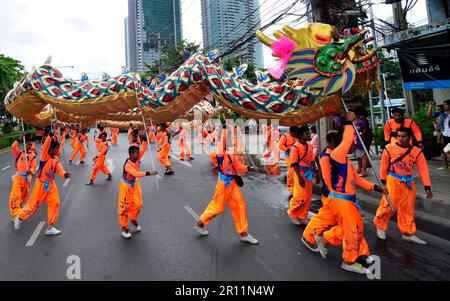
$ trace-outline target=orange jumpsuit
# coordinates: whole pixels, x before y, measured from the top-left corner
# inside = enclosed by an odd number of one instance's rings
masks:
[[[9,204],[10,214],[13,218],[19,214],[21,208],[28,198],[30,189],[30,182],[31,178],[27,174],[27,170],[34,174],[36,170],[36,154],[31,152],[26,155],[25,156],[25,152],[19,149],[19,142],[15,141],[11,147],[11,152],[15,159],[15,164],[16,174],[14,177],[12,188],[11,190]]]
[[[410,153],[399,161],[396,160],[408,151],[408,148],[401,147],[397,144],[388,144],[385,149],[382,156],[380,176],[382,180],[386,180],[386,184],[392,204],[397,210],[397,224],[401,233],[407,235],[413,235],[416,231],[416,226],[414,218],[414,214],[416,195],[416,186],[413,180],[414,164],[416,164],[419,174],[426,189],[430,189],[431,183],[427,163],[424,155],[420,149],[414,146],[411,149]],[[383,196],[374,219],[374,222],[378,229],[385,230],[388,228],[388,221],[394,214],[387,201],[385,196]]]
[[[160,141],[160,150],[157,155],[157,157],[160,163],[166,168],[172,167],[171,166],[171,165],[168,157],[170,152],[171,144],[170,137],[171,135],[169,131],[163,131],[161,132]]]
[[[117,128],[110,128],[111,138],[112,145],[117,145],[118,141],[118,135],[119,129]]]
[[[248,232],[248,227],[246,207],[245,201],[240,189],[234,179],[235,172],[245,173],[249,171],[248,166],[241,164],[239,160],[235,160],[236,156],[226,154],[222,147],[222,151],[216,152],[219,168],[219,174],[213,198],[203,213],[200,217],[200,220],[205,226],[215,217],[221,214],[225,211],[225,207],[226,203],[230,207],[232,216],[235,224],[236,231],[240,234]]]
[[[293,191],[294,183],[294,171],[291,166],[292,162],[290,158],[290,150],[294,143],[298,141],[298,139],[294,137],[289,133],[282,135],[279,142],[279,149],[285,153],[285,161],[287,169],[287,183],[286,181],[287,190],[291,192]]]
[[[330,210],[329,205],[329,187],[331,187],[331,177],[332,167],[330,161],[330,157],[333,150],[327,147],[320,157],[319,163],[321,167],[321,171],[323,184],[322,189],[322,206],[319,210],[318,214],[314,215],[306,227],[303,233],[303,238],[308,241],[312,245],[316,244],[314,237],[318,236],[331,227],[337,225],[336,215]],[[342,234],[338,234],[339,237],[342,241]],[[334,230],[338,230],[337,228]]]
[[[332,225],[338,224],[322,233],[327,242],[333,245],[342,245],[343,251],[342,257],[344,262],[354,263],[359,256],[366,256],[370,255],[369,247],[363,235],[363,224],[361,215],[359,211],[359,203],[356,198],[356,186],[373,191],[375,187],[374,184],[365,180],[359,176],[353,164],[347,159],[347,155],[354,141],[354,129],[352,125],[345,125],[343,139],[340,145],[331,153],[329,161],[330,165],[325,164],[322,166],[322,175],[325,182],[330,191],[327,203],[318,213],[316,227],[326,228]],[[311,240],[310,236],[305,237],[310,243],[315,245],[315,241]],[[323,223],[323,226],[319,225],[319,221]],[[327,177],[328,173],[332,177]]]
[[[147,127],[148,129],[148,133],[149,141],[150,143],[154,143],[156,141],[155,132],[154,134],[155,129],[154,126],[149,126]]]
[[[119,184],[118,213],[118,220],[121,227],[128,227],[128,219],[136,221],[138,218],[142,205],[142,194],[139,182],[136,178],[144,177],[146,176],[145,172],[139,171],[140,162],[147,148],[147,141],[144,141],[139,153],[138,160],[134,163],[128,159],[125,162],[123,168],[123,173],[122,178]]]
[[[384,139],[386,143],[395,143],[398,141],[396,137],[397,137],[397,132],[402,126],[406,128],[410,128],[412,130],[413,134],[417,141],[418,142],[422,142],[422,135],[420,129],[416,123],[412,120],[408,118],[404,119],[403,123],[397,123],[394,118],[392,118],[387,121],[384,128]],[[412,138],[411,140],[411,146],[412,144]]]
[[[215,151],[216,147],[216,142],[217,134],[214,129],[212,132],[208,134],[206,138],[208,150],[210,157],[211,160],[214,165],[214,166],[218,167],[218,163],[216,153]]]
[[[278,162],[280,160],[279,139],[279,129],[274,129],[271,125],[266,128],[266,144],[268,147],[268,151],[267,149],[266,153],[262,156],[267,159],[268,158],[272,155],[274,160]]]
[[[313,189],[313,170],[312,163],[314,162],[314,158],[312,145],[309,142],[305,145],[297,141],[293,145],[290,150],[291,168],[295,165],[299,166],[301,176],[305,179],[305,187],[301,187],[299,181],[297,174],[293,170],[294,178],[293,196],[290,200],[290,206],[287,212],[291,218],[306,219],[308,211],[310,207]]]
[[[87,135],[85,134],[79,133],[77,136],[77,140],[76,140],[73,153],[69,156],[69,160],[72,161],[74,159],[78,152],[80,152],[80,158],[79,160],[80,162],[84,161],[85,156],[87,152],[86,148],[84,146],[84,142],[86,142],[88,146],[89,144],[89,139]]]
[[[109,146],[108,147],[108,142],[104,142],[99,139],[97,139],[101,141],[97,144],[98,154],[94,160],[95,162],[90,178],[90,181],[94,181],[96,178],[99,172],[101,171],[106,175],[110,175],[110,172],[107,167],[106,162],[106,154],[108,150]]]
[[[186,156],[188,159],[191,158],[191,148],[187,142],[188,140],[188,130],[186,129],[181,129],[180,133],[179,134],[178,142],[180,151],[180,160],[183,160]]]
[[[43,145],[41,150],[39,168],[34,187],[28,202],[21,210],[18,217],[22,220],[26,220],[38,210],[44,201],[45,201],[48,207],[47,213],[48,215],[48,225],[54,225],[58,217],[60,203],[58,191],[57,187],[54,181],[54,175],[57,173],[64,178],[65,172],[57,157],[51,158],[48,153],[51,141],[50,137],[48,137]]]
[[[71,145],[75,150],[75,146],[77,135],[77,131],[75,130],[71,130]]]

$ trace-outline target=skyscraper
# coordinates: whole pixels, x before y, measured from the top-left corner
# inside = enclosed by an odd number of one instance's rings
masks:
[[[252,33],[258,29],[260,24],[259,0],[201,0],[203,39],[203,47],[207,50],[218,48],[223,52],[230,48],[233,43],[239,41],[245,33]],[[237,59],[244,63],[251,63],[259,67],[263,67],[262,45],[255,38],[233,53],[229,56]]]
[[[129,62],[128,69],[133,72],[141,72],[146,70],[144,63],[151,65],[159,58],[161,50],[168,46],[180,44],[182,40],[180,0],[128,0],[128,29],[127,27],[128,41],[127,62]]]

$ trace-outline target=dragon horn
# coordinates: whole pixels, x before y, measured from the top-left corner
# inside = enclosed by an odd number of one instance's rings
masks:
[[[278,30],[275,30],[273,33],[274,37],[277,37],[275,38],[280,39],[281,36],[283,36],[287,37],[287,35],[282,32]]]
[[[258,30],[257,32],[256,30],[256,35],[259,40],[264,44],[267,46],[271,47],[273,45],[274,41],[268,37],[262,32]]]
[[[282,28],[283,30],[288,36],[292,38],[293,37],[296,35],[296,30],[293,28],[287,25],[286,25]]]

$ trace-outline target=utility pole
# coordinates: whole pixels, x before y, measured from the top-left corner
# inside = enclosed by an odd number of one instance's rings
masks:
[[[377,79],[380,84],[379,96],[379,100],[381,112],[381,118],[383,127],[386,122],[385,106],[384,101],[384,94],[383,81],[381,73],[381,68],[380,64],[378,64],[377,69]],[[375,49],[378,49],[376,30],[375,23],[374,19],[373,6],[372,0],[369,0],[368,4],[369,6],[369,12],[371,21],[371,25],[372,33],[374,37],[373,41]],[[373,109],[373,107],[371,107],[371,112]]]

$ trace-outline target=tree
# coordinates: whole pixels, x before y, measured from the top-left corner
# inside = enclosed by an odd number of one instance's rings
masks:
[[[387,74],[386,80],[386,84],[387,90],[386,92],[390,99],[400,98],[404,98],[403,87],[400,65],[398,61],[390,58],[386,58],[381,52],[380,56],[382,59],[381,66],[381,72]]]
[[[141,73],[141,78],[146,78],[150,80],[157,77],[162,73],[166,73],[170,74],[180,67],[185,61],[184,54],[186,51],[191,55],[201,50],[201,46],[193,42],[189,42],[183,39],[183,42],[175,47],[174,45],[168,46],[162,48],[162,53],[160,61],[155,61],[152,65],[145,63],[143,64],[149,69]]]
[[[14,83],[21,79],[24,75],[25,71],[23,66],[20,61],[13,59],[2,54],[0,54],[0,116],[6,116],[9,120],[11,116],[5,109],[4,100],[7,94],[13,87]]]

